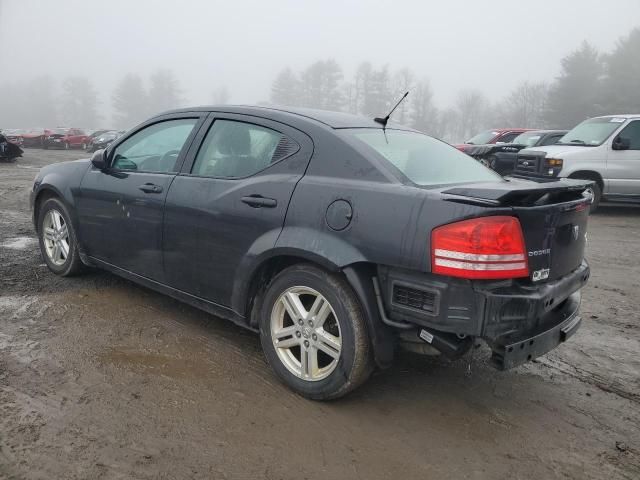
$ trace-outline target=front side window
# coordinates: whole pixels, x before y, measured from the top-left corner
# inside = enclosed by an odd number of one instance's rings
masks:
[[[367,146],[380,155],[398,169],[413,183],[424,186],[479,182],[489,182],[504,181],[497,173],[481,164],[476,160],[453,147],[443,142],[423,134],[408,131],[390,130],[384,131],[380,129],[346,129],[346,134]]]
[[[225,120],[216,120],[212,125],[198,153],[191,174],[199,176],[226,178],[240,178],[250,176],[266,168],[273,163],[297,150],[297,145],[282,134],[274,130],[257,125],[237,121]]]
[[[175,171],[177,159],[186,141],[197,122],[197,119],[179,119],[165,121],[151,125],[136,133],[127,139],[114,150],[112,166],[114,169],[150,172],[170,172]]]
[[[543,141],[541,145],[543,146],[556,144],[562,137],[564,135],[560,134],[555,134],[557,135],[550,135],[546,137]]]
[[[618,136],[619,138],[629,140],[629,150],[640,150],[640,120],[632,122],[622,130]]]
[[[560,139],[559,144],[565,144],[583,146],[600,146],[614,131],[618,129],[625,120],[624,118],[594,118],[585,121],[576,126]]]

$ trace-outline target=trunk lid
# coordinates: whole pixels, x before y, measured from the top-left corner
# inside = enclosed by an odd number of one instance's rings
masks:
[[[555,182],[539,183],[523,180],[512,180],[501,183],[475,184],[443,189],[444,200],[456,202],[495,207],[503,213],[506,207],[511,210],[521,223],[526,246],[531,280],[536,283],[557,279],[570,273],[580,265],[584,257],[590,199],[583,194],[592,181],[563,179]]]

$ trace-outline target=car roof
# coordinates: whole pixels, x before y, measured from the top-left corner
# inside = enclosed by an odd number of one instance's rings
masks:
[[[381,124],[375,122],[373,118],[341,112],[325,110],[280,106],[229,105],[215,105],[181,109],[165,112],[161,115],[186,112],[215,112],[244,114],[283,120],[288,119],[293,122],[300,122],[311,121],[323,124],[334,129],[353,128],[382,128]],[[387,128],[411,130],[410,128],[389,121]],[[388,112],[380,112],[380,116],[384,116]]]
[[[568,130],[560,129],[558,130],[532,130],[524,132],[522,133],[537,134],[558,134],[563,133],[563,134],[568,132]]]
[[[640,118],[640,114],[620,114],[616,115],[609,115],[594,117],[592,118],[618,118],[633,119]]]

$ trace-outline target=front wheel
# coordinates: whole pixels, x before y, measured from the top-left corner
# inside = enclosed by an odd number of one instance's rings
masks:
[[[78,273],[84,268],[79,255],[75,233],[64,204],[58,198],[51,198],[46,200],[39,210],[38,217],[38,226],[39,242],[42,255],[48,267],[52,272],[62,276],[70,276]]]
[[[590,212],[592,213],[596,211],[598,207],[601,200],[602,194],[602,190],[596,181],[587,191],[591,194],[592,199],[591,200]]]
[[[301,264],[286,269],[276,276],[267,288],[260,312],[260,334],[262,346],[269,363],[281,380],[297,393],[314,400],[326,400],[338,398],[348,393],[366,381],[372,370],[371,348],[363,312],[355,295],[345,279],[310,265]]]

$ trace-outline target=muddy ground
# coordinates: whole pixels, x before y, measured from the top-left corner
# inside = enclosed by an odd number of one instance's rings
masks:
[[[565,345],[535,362],[506,373],[488,367],[486,349],[455,363],[403,354],[392,369],[377,374],[363,387],[343,400],[319,404],[300,398],[281,385],[267,367],[256,336],[226,322],[107,273],[95,272],[74,279],[58,279],[43,266],[30,221],[28,193],[37,169],[47,163],[82,157],[81,152],[31,150],[15,164],[0,164],[0,478],[77,479],[98,478],[203,478],[332,479],[336,478],[539,479],[640,479],[640,208],[604,207],[590,219],[588,255],[593,271],[589,286],[585,289],[582,310],[585,321],[580,331]]]

